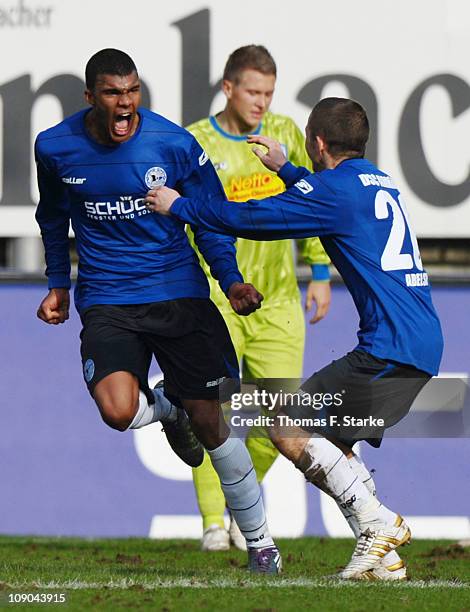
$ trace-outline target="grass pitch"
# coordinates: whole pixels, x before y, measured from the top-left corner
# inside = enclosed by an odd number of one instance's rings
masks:
[[[108,540],[53,539],[16,537],[0,537],[0,606],[17,610],[38,607],[73,610],[104,610],[125,609],[173,611],[200,609],[204,610],[269,611],[297,610],[344,611],[352,612],[373,610],[470,611],[470,548],[463,548],[445,541],[416,541],[410,546],[400,550],[408,564],[410,581],[398,583],[353,583],[332,581],[324,577],[338,571],[349,559],[354,541],[312,538],[279,541],[284,561],[284,571],[281,577],[254,577],[246,572],[246,554],[235,550],[224,553],[204,553],[198,550],[198,542],[181,540],[155,541],[144,539]],[[31,595],[41,596],[65,594],[66,603],[35,603]],[[15,603],[10,600],[22,594],[30,594],[30,603]]]

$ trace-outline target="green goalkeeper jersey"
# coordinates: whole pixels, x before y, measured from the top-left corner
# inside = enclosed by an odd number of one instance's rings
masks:
[[[286,189],[284,184],[276,174],[266,169],[261,162],[252,151],[252,146],[246,142],[246,137],[233,135],[224,131],[217,122],[216,117],[210,117],[192,124],[187,128],[197,139],[210,158],[223,185],[228,200],[241,202],[251,199],[260,199],[278,194]],[[237,260],[239,268],[246,282],[252,283],[264,296],[263,308],[280,303],[299,299],[299,291],[296,279],[293,246],[290,240],[260,242],[237,238]],[[305,148],[303,135],[291,118],[267,112],[255,133],[274,138],[280,142],[288,158],[293,164],[311,167]],[[329,264],[329,259],[317,237],[298,241],[299,251],[307,264]],[[211,298],[222,311],[231,310],[229,302],[211,275],[207,265],[198,252],[199,258],[209,280],[211,291]]]

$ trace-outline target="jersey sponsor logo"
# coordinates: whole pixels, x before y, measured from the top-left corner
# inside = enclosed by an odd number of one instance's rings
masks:
[[[80,185],[85,183],[87,179],[86,178],[68,177],[63,177],[62,179],[62,183],[76,185],[74,184]]]
[[[293,185],[300,190],[303,194],[307,194],[313,191],[313,186],[308,183],[305,179],[303,179],[299,181]]]
[[[133,199],[132,196],[121,196],[119,200],[113,201],[105,201],[97,202],[85,201],[84,204],[88,218],[100,221],[112,221],[133,219],[136,217],[140,217],[148,214],[152,214],[152,211],[148,210],[145,204],[144,198]]]
[[[209,157],[205,151],[203,151],[199,157],[198,159],[199,163],[199,166],[203,166],[209,159]]]
[[[147,186],[151,189],[160,187],[165,185],[167,178],[167,173],[163,168],[159,167],[152,167],[146,172],[145,177],[145,182]]]
[[[84,377],[87,383],[89,383],[92,379],[94,375],[95,371],[95,365],[93,360],[91,359],[87,359],[83,367]]]
[[[243,176],[232,177],[226,188],[226,194],[229,200],[241,202],[254,198],[263,198],[276,195],[284,191],[284,183],[276,175],[266,173],[258,172],[247,176]]]

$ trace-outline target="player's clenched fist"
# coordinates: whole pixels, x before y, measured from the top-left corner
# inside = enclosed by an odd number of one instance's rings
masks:
[[[157,212],[163,215],[170,215],[170,209],[173,203],[180,195],[178,192],[168,187],[163,186],[157,189],[153,189],[148,192],[144,200],[147,208],[155,212]]]
[[[69,290],[64,288],[54,288],[49,291],[47,296],[43,299],[37,311],[38,318],[47,323],[55,325],[63,323],[69,318],[69,309],[70,303]]]
[[[228,293],[228,297],[233,310],[239,315],[246,316],[250,314],[261,307],[261,303],[264,298],[251,283],[240,283],[236,282],[231,285]]]

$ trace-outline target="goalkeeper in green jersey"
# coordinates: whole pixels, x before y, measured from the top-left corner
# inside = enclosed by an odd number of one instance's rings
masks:
[[[297,166],[310,167],[311,163],[306,152],[302,133],[290,118],[268,112],[273,96],[276,78],[276,65],[271,55],[263,46],[249,45],[238,49],[230,55],[224,71],[222,89],[226,97],[226,108],[217,115],[198,121],[187,128],[197,139],[215,166],[229,200],[236,201],[265,198],[284,191],[284,184],[275,174],[266,169],[245,141],[248,134],[264,134],[283,143],[288,159]],[[244,379],[286,378],[299,379],[302,375],[302,362],[305,333],[304,317],[296,279],[292,241],[257,242],[238,238],[237,243],[237,262],[246,282],[254,284],[264,296],[262,308],[248,317],[236,316],[201,256],[200,261],[207,274],[211,288],[211,298],[219,308],[227,324],[238,358],[242,362]],[[235,522],[231,520],[230,537],[224,526],[225,501],[218,477],[206,453],[203,465],[193,470],[194,483],[203,520],[202,550],[228,550],[231,540],[238,548],[246,548],[244,537],[239,532]],[[305,307],[308,311],[315,305],[315,312],[310,322],[315,323],[326,315],[330,304],[329,260],[317,237],[298,241],[301,256],[312,268],[312,280],[308,287]],[[253,428],[247,436],[246,443],[254,464],[258,480],[262,480],[279,454],[263,429]]]

